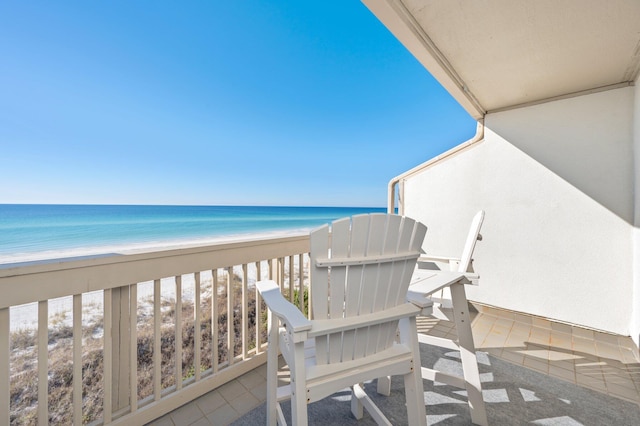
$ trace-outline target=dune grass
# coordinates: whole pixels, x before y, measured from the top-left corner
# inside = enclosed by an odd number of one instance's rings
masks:
[[[37,367],[37,338],[35,329],[24,329],[11,333],[10,364],[10,420],[12,425],[37,425],[37,400],[38,390]],[[48,408],[50,424],[72,424],[72,391],[73,369],[72,359],[73,341],[72,327],[62,320],[54,318],[49,320],[48,339]],[[83,325],[82,340],[83,423],[90,423],[101,418],[104,394],[103,377],[103,356],[102,317],[94,317]],[[212,291],[210,282],[208,296],[201,299],[201,330],[194,330],[194,302],[184,301],[182,308],[182,331],[183,347],[182,364],[183,378],[187,379],[195,374],[195,333],[201,333],[201,370],[212,368],[211,295]],[[146,300],[138,306],[137,348],[138,380],[138,398],[142,399],[153,394],[153,316],[150,308],[151,300]],[[162,298],[161,319],[162,389],[175,385],[175,299]],[[218,334],[218,364],[223,366],[228,360],[230,350],[227,346],[228,321],[227,300],[224,288],[227,283],[222,283],[216,299],[216,307]],[[242,339],[239,331],[242,327],[241,301],[242,289],[240,278],[234,277],[234,308],[231,314],[235,332],[234,344],[231,350],[234,356],[242,352]],[[255,347],[256,307],[255,291],[251,290],[247,292],[249,327],[249,347]],[[258,320],[261,324],[262,342],[266,342],[266,315]]]

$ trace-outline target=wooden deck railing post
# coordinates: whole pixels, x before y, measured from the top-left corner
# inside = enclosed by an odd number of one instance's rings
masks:
[[[130,317],[130,291],[129,286],[112,289],[112,343],[112,397],[113,411],[117,411],[128,406],[130,402],[130,357],[131,333],[130,326],[131,322]]]
[[[9,426],[10,422],[9,408],[10,406],[10,386],[9,382],[10,374],[10,321],[9,308],[2,308],[0,311],[0,414],[0,426]]]

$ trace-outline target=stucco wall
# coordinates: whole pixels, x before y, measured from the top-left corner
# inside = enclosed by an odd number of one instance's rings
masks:
[[[633,88],[624,88],[488,115],[485,120],[485,138],[484,142],[413,177],[404,183],[405,213],[424,222],[429,228],[424,249],[435,254],[459,254],[469,222],[477,209],[485,209],[486,217],[482,232],[484,239],[478,244],[474,258],[476,269],[481,275],[481,287],[468,289],[471,300],[622,334],[629,335],[633,313],[633,158]]]

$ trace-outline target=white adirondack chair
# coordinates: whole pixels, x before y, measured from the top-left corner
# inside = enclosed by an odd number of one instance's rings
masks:
[[[412,425],[427,425],[417,337],[416,316],[421,309],[404,300],[426,231],[425,226],[409,218],[384,214],[371,214],[338,220],[311,232],[311,321],[281,295],[278,285],[272,281],[258,282],[257,287],[269,309],[269,327],[267,401],[268,424],[286,424],[279,402],[291,398],[292,421],[297,425],[307,425],[307,404],[324,398],[349,386],[352,390],[351,411],[356,418],[363,417],[363,407],[380,424],[391,424],[364,392],[360,383],[385,375],[403,375],[407,402],[408,423]],[[291,384],[277,388],[278,363],[278,348],[290,369]]]
[[[463,373],[462,377],[448,374],[432,369],[421,367],[422,378],[441,382],[467,390],[468,399],[473,423],[479,425],[488,425],[486,411],[483,399],[475,348],[471,331],[467,300],[464,286],[461,282],[442,288],[440,277],[436,274],[424,279],[417,285],[410,287],[410,292],[415,287],[420,287],[420,295],[427,296],[437,305],[451,309],[452,318],[447,318],[455,322],[458,336],[457,342],[451,340],[429,335],[419,334],[419,342],[460,351]],[[477,284],[479,276],[472,271],[472,258],[476,243],[481,238],[480,231],[484,218],[484,211],[479,211],[473,218],[462,253],[460,258],[426,255],[420,257],[417,263],[426,262],[447,262],[450,270],[465,275],[468,280]],[[384,381],[378,381],[379,392],[385,392],[388,387],[388,383]],[[435,295],[442,291],[449,291],[449,295]],[[417,271],[411,284],[421,275]],[[439,310],[435,305],[434,310],[437,316]],[[429,290],[430,286],[433,292]]]
[[[460,257],[456,257],[436,255],[429,253],[420,256],[418,260],[418,267],[428,267],[438,264],[444,264],[444,267],[451,271],[463,272],[475,285],[479,280],[479,275],[474,272],[472,264],[473,260],[473,255],[477,241],[483,240],[480,232],[482,224],[484,220],[485,212],[481,210],[474,215],[464,244],[462,253]],[[430,295],[430,299],[434,302],[441,305],[446,308],[451,308],[451,298],[447,288],[440,290],[439,294],[434,294]]]
[[[476,242],[482,240],[482,235],[480,235],[480,229],[484,220],[484,212],[482,209],[474,215],[462,251],[461,257],[439,256],[428,253],[421,256],[418,260],[418,264],[425,263],[447,263],[450,271],[465,272],[470,279],[477,280],[478,276],[474,274],[471,265],[473,261],[473,252],[476,247]]]

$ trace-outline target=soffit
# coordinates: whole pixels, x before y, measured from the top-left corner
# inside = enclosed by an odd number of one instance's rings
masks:
[[[637,77],[640,65],[640,0],[482,0],[363,0],[378,17],[409,49],[473,116],[478,117],[486,112],[632,81]],[[384,8],[394,11],[411,31],[403,33]],[[423,49],[415,48],[419,44],[427,47]]]

